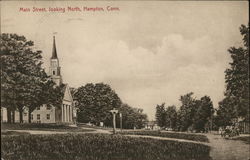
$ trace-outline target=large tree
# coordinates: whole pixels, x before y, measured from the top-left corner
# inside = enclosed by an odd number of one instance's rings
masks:
[[[166,114],[165,112],[166,117],[166,119],[165,117],[166,122],[165,126],[168,127],[172,128],[176,128],[177,116],[177,111],[175,106],[173,104],[172,106],[168,106],[166,109]]]
[[[180,100],[182,104],[178,112],[178,128],[182,131],[186,131],[189,127],[193,127],[193,119],[196,112],[198,108],[196,101],[192,96],[194,94],[191,92],[187,94],[180,97]]]
[[[166,123],[166,116],[165,103],[163,103],[160,105],[157,104],[156,108],[156,112],[155,116],[157,125],[161,127],[165,127]]]
[[[234,106],[235,101],[230,97],[228,97],[224,98],[220,103],[219,101],[219,107],[217,111],[216,121],[216,125],[219,126],[223,126],[232,125],[233,123],[233,119],[237,118],[237,111],[235,107]]]
[[[249,120],[249,26],[241,25],[240,30],[240,32],[243,38],[243,45],[240,47],[231,47],[228,51],[231,56],[232,60],[233,61],[229,63],[230,67],[225,71],[225,78],[226,86],[225,97],[219,104],[218,112],[219,120],[221,125],[226,125],[231,123],[231,119],[235,118],[240,117],[246,120]]]
[[[122,104],[122,105],[119,110],[120,113],[122,113],[122,127],[126,129],[131,129],[135,127],[137,128],[141,128],[144,127],[144,126],[147,121],[147,115],[143,113],[143,110],[138,108],[134,108],[130,106],[127,104]],[[117,123],[120,128],[120,120],[119,117]]]
[[[245,44],[241,47],[232,47],[228,50],[230,54],[232,59],[232,63],[230,63],[230,68],[229,68],[225,71],[226,75],[226,96],[231,97],[232,97],[235,102],[235,106],[237,111],[237,115],[241,117],[247,118],[249,115],[249,25],[247,28],[245,25],[241,25],[240,30],[241,34],[243,37],[243,44]]]
[[[100,83],[95,84],[89,83],[84,86],[79,87],[74,95],[74,97],[77,102],[77,108],[79,108],[78,117],[78,121],[81,122],[89,122],[93,123],[97,125],[101,122],[105,122],[105,125],[111,126],[112,122],[111,120],[112,116],[110,112],[113,108],[119,109],[122,103],[120,99],[113,89],[112,91],[110,86],[106,84]]]
[[[195,114],[193,124],[195,130],[199,132],[201,131],[205,131],[205,126],[210,122],[214,111],[212,102],[209,96],[203,96],[205,97],[201,97],[201,99],[196,101],[198,108]]]
[[[54,83],[52,83],[42,67],[42,58],[41,54],[42,52],[38,50],[34,50],[34,44],[32,41],[28,41],[24,36],[20,36],[16,34],[7,34],[3,33],[1,36],[1,102],[2,106],[7,108],[8,122],[15,122],[14,116],[15,110],[19,111],[20,122],[22,123],[23,119],[22,115],[24,107],[28,107],[30,112],[29,113],[33,111],[36,106],[43,104],[48,104],[52,98],[55,102],[54,94],[48,94],[48,91],[51,91],[53,89]],[[12,119],[10,116],[12,111]]]
[[[10,110],[13,114],[12,121],[13,123],[15,121],[14,116],[15,110],[18,109],[20,113],[22,113],[26,98],[32,89],[28,88],[37,75],[35,74],[37,70],[42,71],[41,65],[42,63],[41,58],[41,51],[33,51],[32,47],[35,44],[31,41],[27,41],[24,36],[20,36],[16,34],[7,34],[3,33],[1,36],[1,82],[2,102],[3,106],[7,108],[8,114],[9,115]],[[22,123],[22,114],[20,114],[20,120]],[[10,122],[10,117],[8,116],[8,122]]]

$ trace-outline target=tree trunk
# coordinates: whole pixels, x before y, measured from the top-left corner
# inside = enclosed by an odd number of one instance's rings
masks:
[[[19,122],[22,123],[23,123],[23,110],[21,109],[19,109]]]
[[[9,108],[7,108],[7,123],[11,123],[12,122],[11,119],[11,109]]]
[[[15,109],[13,109],[12,112],[12,123],[15,123]]]
[[[30,109],[28,111],[28,123],[31,123],[31,113],[32,113]]]

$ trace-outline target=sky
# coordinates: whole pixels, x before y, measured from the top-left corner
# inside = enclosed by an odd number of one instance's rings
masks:
[[[242,38],[239,31],[240,24],[248,24],[248,1],[242,1],[158,1],[154,2],[148,1],[26,1],[19,2],[15,1],[1,1],[1,33],[16,33],[24,36],[35,43],[34,49],[42,51],[44,66],[48,72],[50,58],[52,53],[52,47],[53,33],[56,32],[56,45],[64,83],[68,83],[72,87],[79,87],[89,83],[97,83],[102,82],[110,85],[113,90],[117,93],[123,102],[135,107],[142,108],[150,120],[154,119],[156,105],[164,102],[166,106],[173,105],[180,106],[180,96],[194,91],[194,97],[198,99],[206,95],[211,97],[214,107],[218,107],[218,102],[222,100],[225,87],[224,70],[229,67],[230,56],[227,50],[232,46],[242,46]],[[65,12],[49,12],[49,8],[57,8],[66,8]],[[103,8],[103,11],[83,10],[84,7],[91,8]],[[33,12],[33,8],[45,8],[47,12]],[[82,11],[67,11],[68,7],[79,7]],[[30,8],[30,12],[24,12],[21,8]],[[108,11],[107,6],[114,7],[113,11]]]

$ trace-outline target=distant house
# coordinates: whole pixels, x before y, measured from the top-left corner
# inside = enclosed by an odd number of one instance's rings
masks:
[[[156,121],[148,121],[145,126],[145,129],[152,130],[157,130],[161,128],[157,125]]]
[[[62,98],[62,102],[61,107],[57,107],[53,106],[43,105],[37,108],[32,112],[31,117],[31,122],[36,123],[74,123],[74,122],[76,118],[76,108],[74,107],[73,98],[71,94],[70,89],[68,84],[64,84],[62,83],[61,68],[59,64],[59,60],[57,54],[56,46],[55,41],[55,37],[53,37],[53,43],[52,56],[50,59],[50,70],[49,75],[51,75],[52,79],[58,86],[62,86],[62,93],[63,91],[64,95]],[[1,121],[6,123],[7,119],[7,109],[3,107],[1,107]],[[24,123],[29,121],[28,120],[28,110],[29,109],[25,108],[23,114],[23,119]],[[19,113],[17,110],[15,113],[15,122],[19,122]]]

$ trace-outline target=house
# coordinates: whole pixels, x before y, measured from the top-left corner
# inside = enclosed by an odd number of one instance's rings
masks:
[[[55,35],[53,38],[53,42],[52,55],[50,59],[50,65],[49,74],[52,78],[52,79],[56,84],[58,86],[62,86],[62,91],[64,94],[62,98],[62,103],[60,107],[45,105],[38,107],[32,112],[31,117],[31,122],[34,123],[75,123],[76,117],[76,108],[74,107],[73,98],[71,94],[70,89],[68,84],[62,84],[61,68],[59,64],[59,60],[57,54],[55,39]],[[1,121],[3,122],[7,122],[7,109],[3,107],[1,107]],[[28,110],[29,109],[25,108],[23,114],[23,123],[28,122]],[[15,122],[19,122],[19,113],[17,110],[15,113]]]
[[[150,130],[158,130],[161,128],[157,125],[156,121],[148,121],[146,125],[145,124],[145,129]]]

